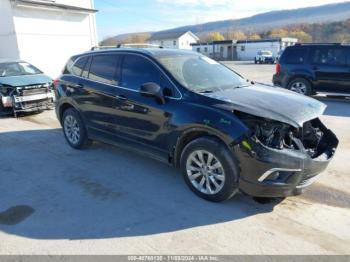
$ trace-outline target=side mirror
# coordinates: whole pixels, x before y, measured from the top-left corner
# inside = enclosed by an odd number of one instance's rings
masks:
[[[143,96],[148,97],[152,97],[157,99],[160,103],[165,104],[165,98],[162,92],[162,91],[161,87],[157,84],[152,82],[148,83],[146,83],[140,86],[140,94]]]

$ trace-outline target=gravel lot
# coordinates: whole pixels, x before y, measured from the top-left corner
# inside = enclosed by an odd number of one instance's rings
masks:
[[[178,171],[141,155],[99,143],[84,151],[75,151],[66,144],[53,110],[16,119],[11,117],[0,118],[0,193],[0,254],[217,254],[350,254],[350,101],[316,97],[328,105],[327,113],[321,118],[339,137],[340,145],[335,158],[325,173],[301,196],[260,203],[250,197],[240,194],[231,200],[220,204],[209,203],[200,199],[190,192]],[[274,66],[231,62],[227,64],[249,79],[270,84]]]

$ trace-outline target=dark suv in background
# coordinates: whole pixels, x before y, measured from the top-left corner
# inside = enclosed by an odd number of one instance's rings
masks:
[[[350,96],[350,46],[338,44],[298,44],[294,46],[286,48],[279,60],[279,62],[276,67],[276,73],[273,77],[273,81],[274,85],[289,89],[304,95],[312,95],[320,92],[331,95],[339,95]]]
[[[203,55],[189,51],[158,49],[133,49],[129,48],[94,51],[72,57],[67,64],[62,75],[55,83],[55,90],[57,98],[56,111],[66,139],[71,147],[78,149],[88,146],[91,139],[98,140],[135,150],[156,158],[181,169],[187,184],[197,195],[211,201],[220,201],[230,198],[239,189],[251,195],[270,197],[295,195],[313,182],[316,176],[326,168],[335,152],[338,142],[334,134],[322,124],[319,119],[326,107],[323,103],[287,90],[251,83],[226,67]]]

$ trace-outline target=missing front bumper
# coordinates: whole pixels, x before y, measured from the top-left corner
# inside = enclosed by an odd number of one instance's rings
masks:
[[[250,139],[245,140],[239,144],[235,146],[234,151],[240,162],[241,172],[239,182],[239,186],[242,191],[250,195],[258,197],[283,197],[300,194],[302,190],[313,183],[317,179],[317,175],[324,171],[333,157],[338,144],[338,140],[334,134],[320,123],[324,133],[321,143],[321,153],[315,158],[311,158],[309,154],[301,150],[283,149],[282,150],[270,148],[257,141]]]

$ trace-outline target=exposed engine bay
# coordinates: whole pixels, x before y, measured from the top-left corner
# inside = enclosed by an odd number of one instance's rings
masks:
[[[234,112],[247,126],[251,130],[253,138],[258,140],[264,145],[270,148],[281,150],[284,149],[289,149],[300,150],[308,154],[313,159],[318,157],[323,154],[327,146],[327,137],[326,133],[329,132],[319,119],[315,119],[304,123],[303,128],[296,128],[290,125],[273,120],[262,118],[239,112]]]
[[[9,86],[0,86],[0,100],[3,110],[8,111],[13,111],[15,115],[20,112],[28,112],[38,110],[50,109],[53,105],[54,94],[49,84],[40,84],[38,85],[32,85],[15,87]]]

